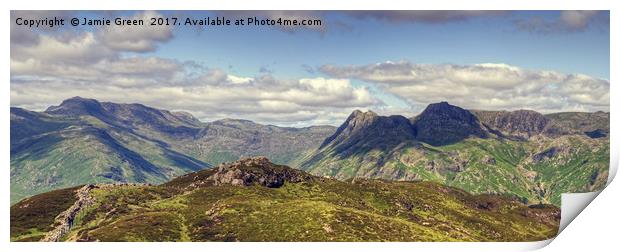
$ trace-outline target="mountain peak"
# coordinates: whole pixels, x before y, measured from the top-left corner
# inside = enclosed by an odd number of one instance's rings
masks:
[[[461,112],[461,111],[465,110],[457,106],[452,105],[445,101],[444,101],[436,103],[432,103],[427,106],[423,112],[440,112],[457,111]]]
[[[97,101],[94,99],[90,98],[86,98],[79,96],[75,96],[67,99],[64,100],[67,101]]]
[[[341,128],[348,128],[349,131],[356,131],[362,128],[366,127],[370,125],[375,121],[380,118],[376,113],[371,111],[363,112],[359,110],[354,110],[341,126]]]
[[[470,136],[475,136],[485,138],[487,134],[476,116],[469,111],[459,107],[450,104],[446,102],[429,104],[425,110],[414,119],[414,124],[417,134],[417,139],[432,145],[444,145],[454,143],[464,139]]]
[[[446,101],[442,101],[437,103],[432,103],[427,106],[428,107],[443,107],[445,108],[453,106],[451,107],[457,107],[450,104]]]
[[[100,114],[103,109],[101,105],[97,100],[93,99],[84,98],[77,96],[64,100],[60,105],[56,106],[50,106],[45,112],[49,114],[58,114],[74,116],[87,115]]]
[[[84,98],[79,96],[75,96],[64,100],[61,102],[60,106],[70,104],[88,103],[87,104],[99,103],[96,99],[88,98]]]
[[[353,145],[358,144],[365,144],[374,142],[374,141],[386,143],[393,143],[405,141],[413,138],[414,132],[408,119],[402,116],[380,116],[372,111],[363,112],[355,109],[347,119],[336,131],[333,135],[327,138],[319,148],[321,149],[331,144],[337,147],[341,151],[347,149]]]
[[[348,125],[352,130],[356,130],[360,128],[365,127],[371,124],[379,118],[378,114],[372,111],[363,112],[359,110],[354,110],[344,123],[343,125]]]
[[[354,110],[349,117],[349,119],[360,119],[365,120],[363,119],[373,118],[378,116],[378,114],[370,110],[364,112],[360,110]]]

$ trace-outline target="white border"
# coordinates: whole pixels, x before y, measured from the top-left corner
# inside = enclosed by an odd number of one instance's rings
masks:
[[[610,0],[566,1],[516,0],[489,1],[485,0],[476,0],[464,1],[454,0],[412,1],[402,2],[385,0],[381,1],[346,1],[320,0],[300,2],[290,1],[279,3],[275,1],[244,1],[238,0],[216,1],[179,1],[157,0],[109,1],[81,1],[77,2],[66,0],[43,1],[21,0],[19,1],[3,1],[4,7],[1,31],[4,36],[1,58],[4,66],[2,72],[5,85],[2,94],[1,104],[5,109],[0,110],[2,142],[0,149],[0,156],[4,164],[10,164],[9,121],[10,93],[9,81],[10,75],[9,61],[10,57],[9,21],[11,9],[46,9],[104,10],[108,9],[117,10],[134,9],[181,10],[202,9],[206,10],[227,9],[294,9],[304,10],[321,9],[328,10],[367,9],[371,10],[390,9],[410,9],[431,10],[436,9],[473,10],[527,10],[550,9],[557,10],[580,9],[594,9],[611,10],[611,69],[618,69],[618,51],[613,47],[619,43],[618,34],[612,27],[618,27],[618,19],[614,15],[617,9],[615,2]],[[550,241],[531,243],[102,243],[98,244],[76,243],[9,243],[9,191],[10,179],[8,166],[5,166],[5,176],[0,177],[1,190],[0,197],[5,204],[0,209],[2,223],[0,234],[1,246],[8,249],[2,251],[76,251],[147,250],[156,252],[161,251],[180,250],[200,251],[239,250],[268,251],[293,249],[301,251],[337,250],[346,251],[376,251],[380,250],[401,251],[416,249],[436,251],[484,251],[536,249],[547,245]],[[611,112],[611,170],[610,175],[615,174],[618,164],[618,137],[612,132],[617,132],[619,125],[618,118]],[[584,227],[584,230],[566,229],[588,235],[594,230],[601,230],[600,222],[605,223],[608,216],[587,216],[596,218],[593,225]],[[582,241],[574,239],[567,242],[565,247],[553,247],[557,249],[570,249],[575,244],[606,244],[600,240]],[[610,111],[616,110],[620,103],[612,98]],[[618,89],[611,84],[611,97],[618,97]],[[606,194],[608,198],[596,200],[617,201],[617,196]],[[616,80],[617,73],[612,70],[610,81]],[[617,230],[617,226],[602,230]],[[562,240],[561,233],[556,240]]]

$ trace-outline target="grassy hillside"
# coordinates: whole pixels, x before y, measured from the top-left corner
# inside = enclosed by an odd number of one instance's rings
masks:
[[[343,159],[337,152],[323,150],[323,158],[309,167],[309,172],[317,175],[334,177],[340,179],[347,179],[355,177],[378,178],[398,180],[420,180],[437,182],[460,188],[474,194],[489,193],[513,196],[530,203],[544,202],[559,205],[562,192],[586,192],[602,188],[606,182],[609,159],[609,140],[593,139],[583,136],[564,136],[556,139],[545,138],[530,142],[507,140],[470,138],[454,144],[442,146],[433,146],[417,142],[404,143],[391,150],[369,149]],[[548,150],[562,150],[556,152]]]
[[[91,191],[96,201],[92,206],[78,213],[74,226],[62,239],[66,241],[528,241],[548,239],[556,234],[559,221],[559,209],[553,206],[537,205],[527,206],[518,201],[501,196],[485,195],[474,196],[462,190],[431,182],[396,182],[360,179],[344,181],[311,176],[300,171],[278,165],[241,161],[230,165],[188,174],[158,186],[101,186]],[[43,228],[53,224],[48,218],[35,223],[26,221],[22,216],[41,204],[56,204],[45,201],[37,201],[34,197],[11,207],[11,240],[31,240],[27,234],[45,232]]]

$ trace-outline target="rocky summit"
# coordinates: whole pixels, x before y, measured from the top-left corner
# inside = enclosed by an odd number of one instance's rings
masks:
[[[402,116],[380,116],[371,111],[363,112],[356,110],[348,117],[342,125],[338,128],[334,134],[325,139],[325,140],[318,149],[322,149],[328,146],[336,146],[342,152],[351,151],[355,152],[365,148],[383,148],[390,145],[397,144],[408,139],[414,139],[415,132],[408,119]],[[381,141],[373,141],[379,139]],[[365,146],[358,146],[362,144]]]
[[[218,166],[216,172],[207,179],[214,181],[214,185],[226,185],[224,184],[250,186],[256,184],[271,188],[281,187],[285,182],[289,183],[308,182],[312,180],[312,176],[300,170],[296,170],[273,164],[265,157],[253,157],[239,160],[229,164],[225,163]]]
[[[74,97],[63,101],[60,105],[56,106],[52,106],[47,109],[44,113],[51,114],[57,114],[73,116],[92,115],[101,115],[106,113],[103,107],[100,102],[94,99],[90,99],[79,97]]]
[[[481,123],[475,115],[468,111],[459,107],[451,105],[446,102],[439,102],[441,103],[431,104],[419,115],[412,119],[416,132],[416,138],[420,141],[428,143],[432,145],[445,145],[455,143],[469,137],[487,138],[488,134],[483,128]]]

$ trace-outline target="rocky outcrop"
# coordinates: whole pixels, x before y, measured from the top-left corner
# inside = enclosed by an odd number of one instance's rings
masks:
[[[558,157],[561,158],[567,156],[571,150],[569,147],[563,146],[554,146],[536,153],[532,155],[531,160],[535,163],[542,162],[542,161],[554,159]]]
[[[90,191],[95,188],[98,188],[94,185],[90,184],[82,187],[76,191],[76,197],[77,199],[71,207],[61,213],[57,216],[55,221],[56,225],[53,230],[49,231],[41,241],[46,242],[55,242],[59,241],[65,234],[69,232],[74,223],[75,219],[79,212],[93,204],[94,200],[90,195]]]
[[[597,138],[609,136],[610,126],[610,113],[599,111],[594,113],[578,112],[566,112],[547,114],[546,117],[552,119],[554,123],[564,128],[572,130],[574,132],[585,134],[592,138]]]
[[[542,134],[550,123],[551,120],[547,118],[542,114],[531,110],[519,110],[515,111],[478,111],[474,112],[481,121],[482,123],[491,128],[499,131],[507,135],[528,138],[534,135]]]
[[[481,161],[482,161],[483,164],[492,165],[496,165],[496,161],[497,162],[495,158],[491,156],[484,156]]]
[[[272,164],[266,157],[254,157],[244,159],[231,163],[225,163],[218,166],[216,172],[207,179],[213,181],[214,185],[227,185],[244,186],[259,185],[272,188],[279,188],[287,182],[292,183],[296,183],[314,180],[312,176],[300,170],[297,170],[284,166]]]
[[[548,224],[553,223],[557,223],[560,221],[561,215],[560,209],[553,207],[549,205],[539,204],[533,204],[535,205],[530,205],[527,209],[523,210],[521,214],[528,218],[533,218],[538,220],[542,223]]]
[[[609,113],[603,112],[588,113],[582,112],[567,112],[548,114],[544,115],[538,112],[530,110],[519,110],[515,111],[472,111],[491,132],[497,132],[506,137],[514,137],[522,139],[527,139],[536,136],[542,135],[548,137],[554,138],[566,135],[576,135],[583,134],[591,138],[603,138],[609,136]]]

